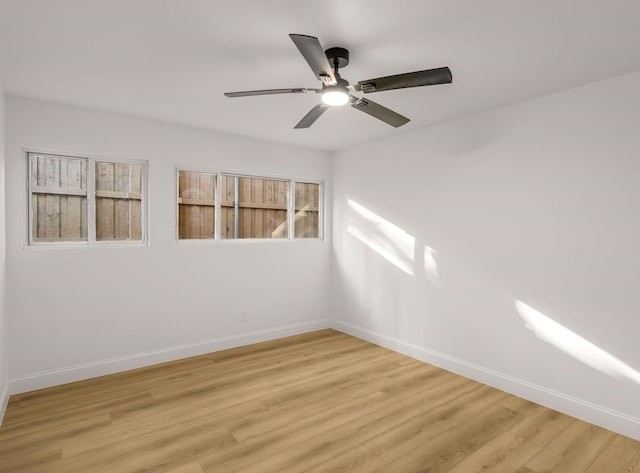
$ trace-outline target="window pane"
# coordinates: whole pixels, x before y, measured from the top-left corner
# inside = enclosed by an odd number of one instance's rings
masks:
[[[320,186],[319,184],[295,182],[295,211],[294,218],[295,226],[294,228],[295,238],[320,238],[319,219],[319,206]]]
[[[221,204],[222,212],[222,238],[237,238],[241,239],[256,238],[288,238],[287,212],[289,189],[289,181],[235,176],[223,176],[222,200]]]
[[[54,241],[87,241],[87,159],[61,156],[30,153],[29,158],[30,180],[32,211],[31,233],[33,242]]]
[[[96,240],[101,241],[142,241],[142,165],[99,161],[95,165],[96,228]]]
[[[180,170],[178,174],[178,239],[213,239],[215,226],[215,174],[198,172],[184,171]]]

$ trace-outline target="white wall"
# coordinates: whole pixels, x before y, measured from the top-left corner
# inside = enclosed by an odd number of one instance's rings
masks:
[[[89,111],[18,98],[7,98],[6,128],[7,254],[7,313],[10,317],[11,388],[15,392],[325,326],[327,313],[337,317],[336,327],[640,439],[640,343],[639,300],[634,296],[639,282],[640,148],[640,72],[343,151],[334,156],[331,182],[333,209],[333,261],[327,242],[183,245],[175,242],[174,164],[179,164],[328,180],[331,166],[325,153],[139,119]],[[151,246],[147,248],[99,248],[42,250],[24,247],[26,210],[22,147],[149,159],[151,190]],[[249,308],[251,321],[242,326],[239,313]]]
[[[5,128],[4,100],[4,92],[0,83],[0,425],[8,400],[8,381],[9,377],[8,366],[8,340],[7,313],[5,309],[5,241],[5,180],[4,176],[5,148],[4,132]]]
[[[175,241],[175,164],[312,179],[328,179],[331,164],[327,153],[146,120],[84,110],[8,96],[6,122],[7,160],[7,226],[8,313],[10,317],[10,372],[12,392],[17,392],[156,362],[310,330],[327,326],[330,249],[328,241],[193,244]],[[85,153],[120,158],[149,159],[151,247],[46,249],[25,248],[26,228],[24,148]],[[249,323],[241,324],[239,312],[248,309]]]
[[[333,172],[334,252],[333,274],[334,310],[340,328],[640,439],[640,297],[640,89],[638,72],[336,153]]]

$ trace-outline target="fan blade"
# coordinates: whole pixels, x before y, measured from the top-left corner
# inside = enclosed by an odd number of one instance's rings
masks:
[[[293,128],[297,129],[308,128],[330,107],[324,104],[318,104],[309,112],[304,116],[302,120]]]
[[[448,67],[438,68],[395,75],[377,78],[358,82],[356,89],[365,93],[369,93],[396,89],[416,87],[434,85],[452,83],[452,74]]]
[[[330,64],[318,38],[312,36],[293,34],[289,34],[290,37],[308,63],[317,78],[327,85],[335,85],[337,82]]]
[[[351,107],[355,108],[368,114],[396,128],[408,123],[411,120],[397,113],[366,98],[359,98],[354,96],[350,96]]]
[[[286,89],[277,89],[255,90],[251,91],[231,92],[224,93],[225,96],[230,97],[241,97],[263,95],[285,94],[308,93],[313,92],[317,93],[321,92],[321,89],[292,88]]]

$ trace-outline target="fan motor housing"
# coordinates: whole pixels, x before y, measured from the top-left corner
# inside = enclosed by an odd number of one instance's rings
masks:
[[[340,68],[346,67],[349,63],[349,52],[347,49],[339,47],[334,47],[326,50],[325,53],[331,65],[335,67],[337,61],[337,67]]]
[[[324,92],[332,90],[338,90],[342,91],[346,93],[346,89],[349,85],[348,81],[339,77],[338,77],[336,81],[336,84],[331,85],[323,84],[322,87],[322,91]]]

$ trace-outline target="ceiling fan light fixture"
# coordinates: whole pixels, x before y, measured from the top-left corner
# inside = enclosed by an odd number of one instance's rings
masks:
[[[322,102],[327,105],[332,106],[341,106],[347,104],[349,100],[349,96],[345,89],[339,88],[329,88],[328,86],[322,94]]]
[[[339,70],[349,64],[349,51],[341,47],[332,47],[324,51],[317,37],[292,33],[289,36],[310,67],[316,78],[322,82],[322,88],[309,89],[305,88],[267,89],[224,93],[228,97],[244,97],[258,95],[293,94],[313,92],[321,95],[322,102],[309,111],[296,125],[295,129],[309,128],[329,107],[342,106],[350,103],[351,107],[396,128],[404,125],[411,120],[373,101],[352,95],[351,92],[361,92],[365,94],[392,90],[452,83],[452,75],[449,68],[445,67],[385,76],[358,82],[355,86],[351,86],[347,80],[341,78]]]

